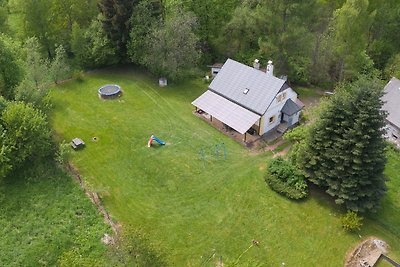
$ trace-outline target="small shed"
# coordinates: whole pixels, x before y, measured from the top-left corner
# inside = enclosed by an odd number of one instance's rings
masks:
[[[221,69],[223,65],[223,63],[216,63],[214,64],[209,66],[207,66],[211,68],[211,73],[212,77],[214,77],[218,74]]]
[[[74,138],[73,140],[72,138],[71,144],[72,148],[76,150],[85,146],[85,145],[84,141],[79,138]]]
[[[167,86],[167,78],[163,77],[159,78],[159,85],[160,87],[164,87]]]

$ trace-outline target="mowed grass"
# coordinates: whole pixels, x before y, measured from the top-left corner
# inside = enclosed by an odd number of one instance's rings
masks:
[[[170,266],[214,266],[220,256],[227,266],[277,266],[283,263],[287,266],[341,266],[346,253],[364,236],[373,235],[382,237],[392,245],[394,258],[399,256],[400,236],[380,222],[368,220],[362,232],[355,234],[345,233],[340,226],[338,210],[318,193],[313,193],[311,197],[301,202],[290,201],[278,195],[267,187],[263,177],[267,163],[272,154],[255,155],[192,114],[193,108],[190,103],[206,89],[207,85],[200,81],[190,81],[160,89],[154,79],[139,71],[109,71],[90,74],[82,84],[74,81],[55,87],[52,93],[55,109],[51,123],[61,139],[69,140],[80,136],[86,143],[86,148],[73,154],[73,163],[91,186],[99,192],[106,207],[116,221],[141,229],[162,253]],[[98,98],[97,90],[101,85],[110,84],[120,84],[123,90],[122,98],[106,101]],[[166,146],[146,147],[151,133],[167,142]],[[216,156],[215,145],[224,142],[228,158],[224,160],[221,152]],[[391,214],[384,214],[382,220],[396,228],[399,224],[386,219]],[[207,156],[205,161],[200,160],[199,152],[202,148],[206,151]],[[388,204],[400,207],[392,198],[387,198]],[[259,246],[251,246],[253,238],[259,242]],[[97,143],[91,140],[97,136]]]

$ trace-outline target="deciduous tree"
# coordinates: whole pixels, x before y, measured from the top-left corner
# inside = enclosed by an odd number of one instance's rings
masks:
[[[368,40],[367,53],[373,60],[376,67],[382,70],[391,58],[396,54],[400,53],[400,1],[396,0],[369,0],[369,10],[376,10],[376,14],[373,22],[368,32]]]
[[[6,132],[2,125],[0,123],[0,180],[5,177],[12,168],[12,167],[10,156],[11,147],[5,142],[6,138]]]
[[[372,24],[376,12],[369,10],[369,0],[347,0],[343,6],[334,12],[331,35],[333,44],[333,51],[336,57],[335,61],[337,74],[336,75],[337,80],[341,81],[356,78],[358,74],[365,70],[371,70],[373,63],[366,52],[368,41],[368,31]]]
[[[56,40],[56,44],[61,45],[68,51],[70,51],[70,39],[71,37],[73,24],[76,23],[81,27],[86,28],[90,25],[91,21],[97,17],[98,11],[96,1],[92,0],[52,0],[51,9],[51,16],[50,18],[54,28],[54,39]]]
[[[0,146],[0,161],[5,164],[0,170],[0,175],[5,176],[11,169],[16,167],[28,159],[34,157],[43,157],[49,155],[51,148],[51,131],[48,125],[45,115],[40,111],[36,109],[30,104],[26,104],[22,102],[10,102],[3,111],[1,116],[0,123],[2,125],[1,134],[2,136]]]
[[[48,93],[48,87],[51,80],[51,77],[48,59],[42,56],[41,51],[41,47],[38,41],[38,39],[33,37],[28,39],[25,45],[25,49],[26,55],[24,67],[25,71],[25,76],[21,83],[16,88],[15,99],[19,101],[24,101],[28,103],[32,103],[36,107],[46,110],[48,108],[48,104],[46,97]]]
[[[20,34],[26,38],[32,37],[36,37],[39,42],[47,53],[48,57],[52,57],[52,51],[55,43],[54,26],[51,22],[51,1],[45,0],[16,0],[12,2],[12,10],[19,16],[15,18],[20,20],[21,26],[23,25],[23,27],[18,27],[16,30],[20,32]]]
[[[71,45],[72,51],[75,56],[75,62],[80,66],[86,68],[90,68],[103,66],[116,63],[118,60],[116,48],[115,48],[107,37],[103,29],[101,22],[101,15],[99,15],[99,18],[92,21],[88,29],[82,29],[76,22],[73,26]]]
[[[56,48],[55,52],[55,56],[50,65],[50,68],[51,76],[53,80],[56,84],[61,80],[67,78],[70,73],[70,69],[69,65],[67,61],[67,57],[66,52],[63,46],[61,45]]]
[[[393,77],[395,77],[400,78],[400,53],[391,57],[388,62],[385,69],[385,76],[389,79]]]
[[[15,50],[11,47],[13,42],[8,42],[4,36],[0,38],[0,95],[8,99],[13,99],[15,94],[14,89],[22,79],[22,69],[19,62]]]
[[[141,1],[136,7],[134,11],[130,20],[130,24],[132,25],[130,32],[130,38],[128,44],[128,53],[132,62],[139,64],[143,63],[144,52],[147,46],[149,34],[153,31],[153,29],[160,24],[162,20],[163,8],[161,0],[152,0],[150,1]]]
[[[149,36],[148,45],[144,59],[143,58],[145,66],[155,74],[165,76],[171,79],[178,79],[182,77],[186,71],[194,68],[200,56],[200,53],[197,47],[198,39],[194,32],[194,28],[196,27],[196,16],[191,12],[186,12],[181,9],[175,9],[166,19],[164,23],[155,28]]]
[[[3,33],[8,31],[7,21],[8,17],[7,6],[7,1],[5,0],[0,0],[0,33],[4,32]]]

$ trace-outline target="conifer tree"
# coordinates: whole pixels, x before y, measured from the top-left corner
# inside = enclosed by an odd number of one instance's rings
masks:
[[[127,48],[127,43],[129,39],[130,24],[129,21],[132,14],[133,8],[137,1],[133,0],[100,0],[98,4],[100,11],[103,16],[102,24],[105,32],[110,40],[116,47],[121,59],[125,59]]]
[[[386,190],[385,182],[386,178],[383,173],[386,161],[385,152],[385,145],[383,137],[386,113],[381,109],[383,104],[381,99],[383,92],[381,83],[376,79],[370,79],[362,77],[352,84],[345,85],[338,89],[336,94],[327,102],[315,124],[311,128],[306,143],[304,157],[300,163],[309,175],[309,179],[316,184],[326,189],[327,193],[334,197],[337,204],[344,204],[348,209],[361,212],[376,211],[380,200]]]

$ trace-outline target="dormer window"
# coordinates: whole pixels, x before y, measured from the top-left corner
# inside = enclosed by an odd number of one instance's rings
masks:
[[[246,95],[249,91],[249,89],[247,88],[243,91],[243,95],[244,93]]]

